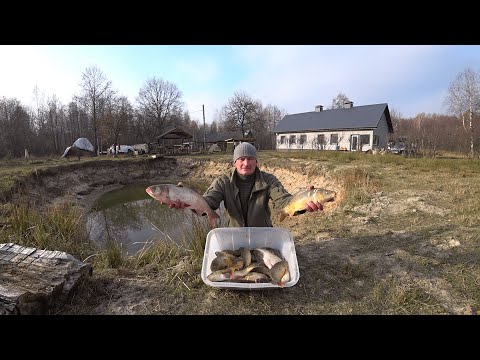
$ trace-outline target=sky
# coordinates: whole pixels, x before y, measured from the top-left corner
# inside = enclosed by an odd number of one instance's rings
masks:
[[[191,118],[203,122],[202,105],[205,110],[205,120],[209,125],[215,118],[215,114],[238,92],[243,92],[255,100],[260,100],[264,106],[275,105],[289,114],[314,111],[316,105],[330,107],[334,98],[340,93],[345,94],[356,106],[387,103],[390,109],[407,118],[422,113],[448,114],[448,110],[444,105],[449,86],[461,72],[468,68],[480,71],[480,45],[114,45],[0,45],[0,98],[17,98],[24,106],[33,106],[35,87],[46,100],[54,96],[66,106],[74,96],[81,93],[81,76],[87,67],[96,66],[101,70],[119,95],[126,96],[135,105],[139,90],[153,77],[175,84],[182,94],[182,99]]]

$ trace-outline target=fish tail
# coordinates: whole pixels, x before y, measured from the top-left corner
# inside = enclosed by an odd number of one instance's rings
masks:
[[[279,221],[282,222],[288,215],[288,213],[283,210],[280,213],[280,217]]]

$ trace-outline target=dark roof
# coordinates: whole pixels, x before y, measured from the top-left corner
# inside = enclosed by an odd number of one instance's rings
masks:
[[[162,134],[154,138],[159,139],[189,139],[194,137],[183,130],[179,128],[170,128]]]
[[[277,133],[288,132],[330,130],[365,129],[370,129],[378,127],[379,122],[384,112],[390,133],[393,133],[393,128],[387,103],[361,106],[354,106],[350,108],[334,109],[286,115],[272,131]]]
[[[242,131],[234,131],[234,132],[212,133],[206,134],[206,142],[211,143],[226,141],[231,139],[236,140],[241,140],[245,138],[251,139],[251,137],[246,137],[242,136]],[[250,131],[248,131],[246,136],[253,136]]]

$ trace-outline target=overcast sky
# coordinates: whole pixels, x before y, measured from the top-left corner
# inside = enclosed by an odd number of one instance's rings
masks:
[[[474,45],[351,45],[306,45],[282,46],[250,45],[246,46],[208,45],[108,45],[0,45],[0,97],[16,98],[29,107],[33,102],[33,91],[36,85],[47,100],[54,95],[65,105],[80,91],[81,74],[87,67],[96,66],[105,74],[118,94],[127,96],[134,105],[139,91],[148,78],[158,77],[175,84],[182,93],[184,102],[193,119],[202,120],[202,105],[205,105],[206,122],[210,123],[217,111],[238,91],[244,92],[252,98],[260,100],[264,106],[273,104],[291,114],[314,111],[315,105],[331,106],[332,100],[342,91],[356,106],[383,103],[406,117],[413,117],[420,112],[446,114],[447,110],[443,105],[449,85],[467,67],[479,72],[480,58],[480,45]]]

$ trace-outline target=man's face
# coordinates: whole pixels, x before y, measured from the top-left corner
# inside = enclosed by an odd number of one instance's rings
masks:
[[[250,175],[254,173],[257,165],[257,160],[253,157],[246,156],[244,157],[240,157],[235,161],[234,165],[240,175],[245,176]]]

